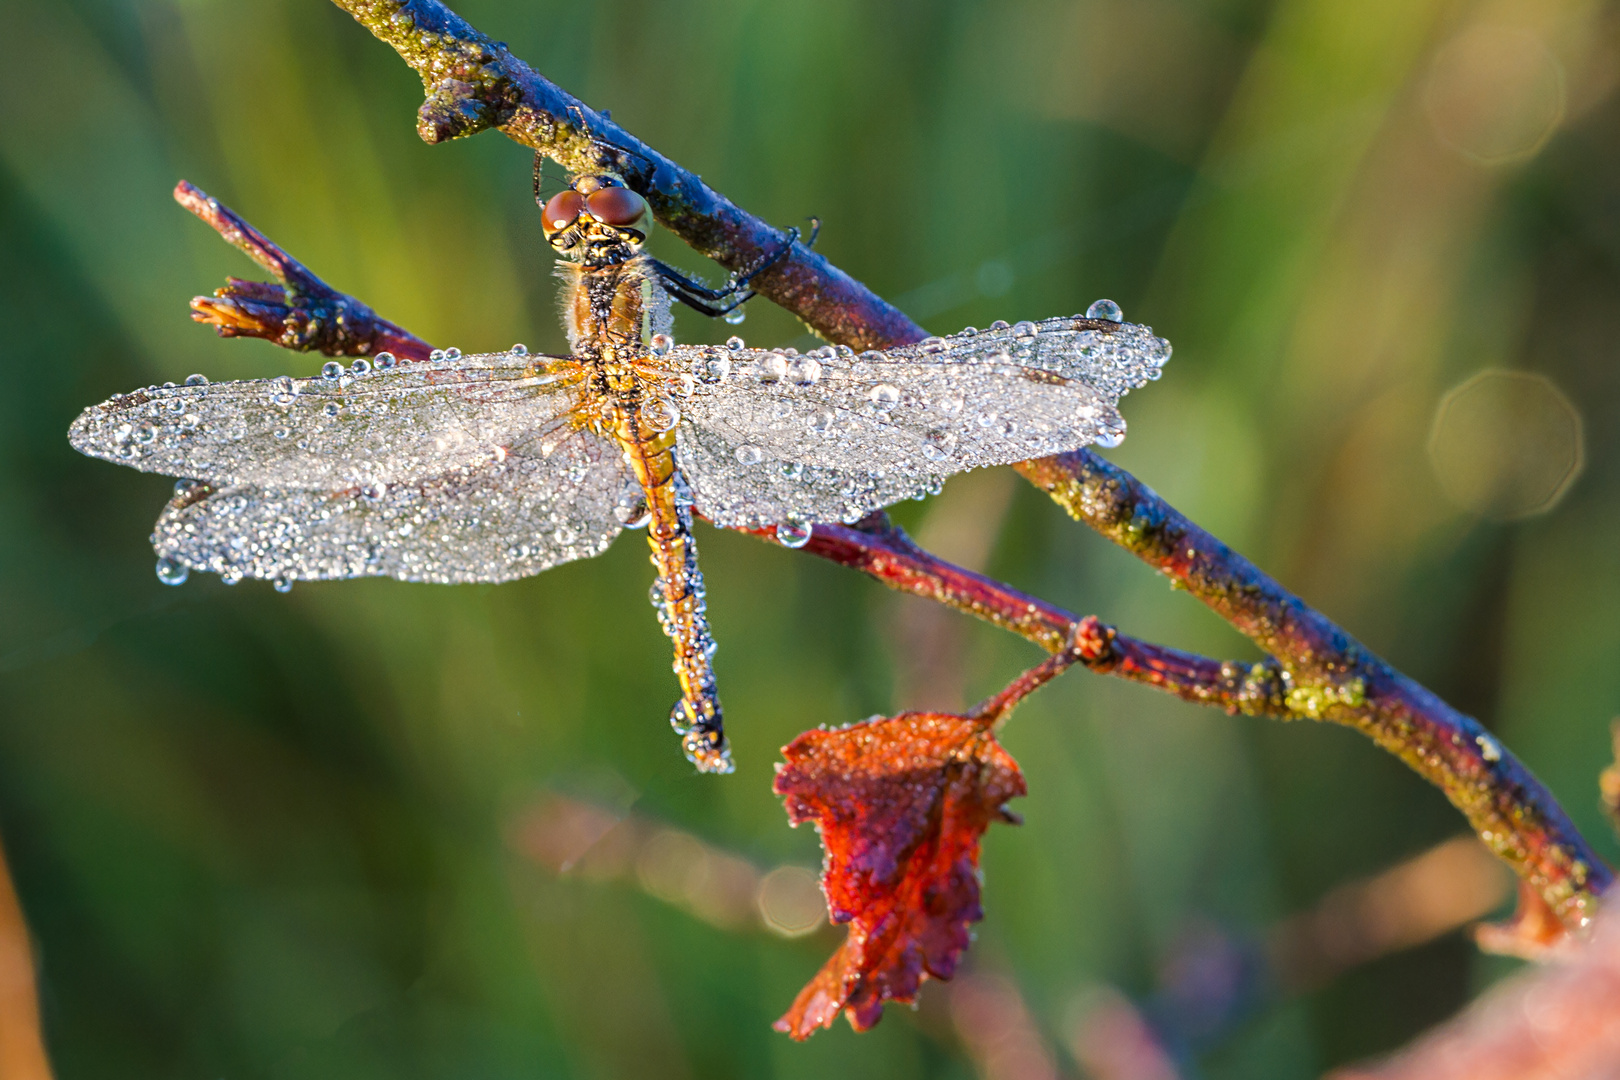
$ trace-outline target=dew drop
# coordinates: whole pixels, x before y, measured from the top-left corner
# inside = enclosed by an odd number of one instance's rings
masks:
[[[786,357],[780,353],[772,352],[759,358],[755,366],[760,380],[766,382],[776,382],[786,375],[788,368],[788,362]]]
[[[378,354],[375,359],[377,369],[382,370],[389,370],[395,367],[398,362],[397,357],[391,352],[385,351]]]
[[[1096,320],[1103,320],[1115,322],[1123,322],[1123,317],[1121,308],[1117,303],[1109,299],[1099,299],[1091,304],[1086,311],[1086,318]]]
[[[180,478],[175,481],[173,488],[174,493],[177,495],[187,492],[198,485],[199,481],[189,478]]]
[[[186,400],[180,397],[175,397],[170,399],[165,403],[165,407],[170,413],[179,414],[185,411],[186,407]]]
[[[745,465],[754,465],[763,460],[763,452],[760,447],[747,443],[737,446],[734,452],[734,456],[738,463]]]
[[[728,338],[725,344],[727,348],[733,351],[742,351],[746,346],[744,339],[735,335]]]
[[[359,358],[354,361],[350,368],[351,373],[357,376],[369,375],[372,370],[372,365],[371,361],[365,358]]]
[[[660,434],[669,431],[679,422],[680,416],[678,409],[668,400],[660,398],[650,398],[642,404],[640,411],[641,421],[652,431]]]
[[[952,391],[947,393],[940,398],[937,405],[940,412],[953,416],[961,412],[964,405],[964,397],[961,393]]]
[[[286,576],[278,576],[272,580],[272,587],[278,593],[285,594],[291,592],[293,585],[293,580]]]
[[[614,516],[622,525],[628,528],[638,528],[646,525],[650,516],[650,512],[644,497],[638,497],[632,501],[621,503],[614,508]]]
[[[833,429],[835,421],[835,414],[829,410],[820,410],[813,415],[809,422],[810,431],[824,435]]]
[[[578,540],[578,532],[567,526],[560,526],[553,532],[552,537],[557,544],[564,547],[572,546]]]
[[[949,432],[936,430],[929,433],[923,449],[924,456],[933,461],[944,461],[955,447],[957,440],[955,435]]]
[[[1099,432],[1095,439],[1097,445],[1104,448],[1114,448],[1120,446],[1125,438],[1125,429],[1121,421],[1118,426],[1106,427]]]
[[[321,372],[322,377],[328,380],[338,380],[344,373],[344,366],[337,361],[333,360],[327,362],[322,365]]]
[[[453,361],[461,358],[462,354],[460,349],[455,347],[450,347],[444,351],[443,359],[449,361]]]
[[[1009,329],[1009,323],[1004,320],[996,320],[989,325],[989,331],[997,331]]]
[[[1015,337],[1022,339],[1027,339],[1032,338],[1037,334],[1037,329],[1034,323],[1026,319],[1015,324],[1012,328]]]
[[[150,420],[144,420],[135,427],[132,438],[136,442],[143,444],[149,444],[156,438],[157,428]]]
[[[724,356],[718,356],[709,359],[706,363],[706,374],[713,381],[723,381],[731,375],[732,367],[730,359]]]
[[[340,411],[340,407],[338,403],[334,402],[329,402],[323,408],[324,414],[329,417],[336,417]]]
[[[880,383],[873,386],[868,393],[869,400],[880,409],[892,408],[900,400],[900,391],[898,387],[887,383]]]
[[[920,344],[922,351],[933,354],[942,353],[946,351],[948,347],[947,343],[941,338],[936,336],[931,336],[924,339]]]
[[[197,386],[208,385],[209,381],[206,376],[199,374],[193,374],[188,376],[184,381],[185,385],[192,386]]]
[[[516,343],[510,347],[508,351],[511,355],[519,357],[527,356],[529,351],[524,343]]]
[[[160,558],[156,564],[156,576],[161,583],[170,586],[178,586],[184,584],[189,576],[189,567],[168,558]]]
[[[662,356],[668,354],[674,346],[673,338],[667,334],[660,333],[652,336],[649,343],[650,350],[653,355]]]
[[[290,431],[286,426],[276,428],[273,432],[273,436],[278,439],[285,439],[290,435]]]
[[[245,575],[242,569],[238,567],[228,567],[220,571],[220,576],[222,583],[228,586],[235,586],[242,580]]]
[[[1172,356],[1172,346],[1167,340],[1155,337],[1153,345],[1148,348],[1147,355],[1149,360],[1156,367],[1162,367]]]
[[[745,307],[739,306],[723,315],[723,320],[730,325],[741,325],[746,319],[747,315]]]
[[[360,488],[360,496],[368,502],[378,502],[386,495],[386,485],[379,483],[366,484]]]
[[[805,356],[796,359],[790,367],[788,374],[792,382],[800,386],[812,386],[820,379],[822,371],[822,364],[812,356]]]
[[[437,362],[445,360],[445,351],[440,349],[432,349],[429,354],[429,362]]]
[[[789,521],[780,523],[776,526],[775,533],[777,540],[782,546],[794,549],[802,548],[808,544],[813,534],[813,526],[809,524]]]

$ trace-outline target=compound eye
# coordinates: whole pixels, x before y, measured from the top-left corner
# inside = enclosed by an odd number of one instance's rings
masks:
[[[604,224],[620,228],[636,225],[649,210],[647,203],[639,194],[627,188],[615,187],[605,187],[590,194],[585,201],[591,215]]]
[[[549,233],[560,232],[574,223],[586,207],[586,199],[579,192],[569,189],[559,193],[548,201],[543,210],[543,228]]]

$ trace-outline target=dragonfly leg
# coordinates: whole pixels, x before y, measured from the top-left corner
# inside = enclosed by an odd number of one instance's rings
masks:
[[[713,289],[656,259],[650,260],[670,297],[708,317],[720,317],[734,310],[758,294],[747,286],[758,275],[788,256],[802,234],[796,226],[788,230],[786,240],[777,251],[765,257],[744,273],[733,275],[722,289]],[[806,246],[812,246],[820,230],[820,219],[811,218],[812,230]]]

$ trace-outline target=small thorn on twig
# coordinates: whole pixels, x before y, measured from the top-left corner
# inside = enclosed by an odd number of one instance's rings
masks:
[[[1512,916],[1501,923],[1482,923],[1475,927],[1473,934],[1476,945],[1484,952],[1535,961],[1547,960],[1567,948],[1572,940],[1562,921],[1538,891],[1525,882],[1519,881],[1517,906]]]

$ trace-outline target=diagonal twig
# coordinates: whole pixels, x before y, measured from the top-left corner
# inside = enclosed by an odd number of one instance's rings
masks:
[[[1248,690],[1237,677],[1241,668],[1113,635],[1107,656],[1121,655],[1110,671],[1234,711],[1329,720],[1359,729],[1442,789],[1484,839],[1573,930],[1588,923],[1613,876],[1546,788],[1478,724],[1399,672],[1171,507],[1135,478],[1087,449],[1025,464],[1019,469],[1080,521],[1127,548],[1196,596],[1276,659],[1260,666]],[[426,141],[437,142],[494,127],[576,171],[612,169],[646,195],[661,223],[698,250],[736,272],[779,250],[786,237],[550,82],[437,0],[333,0],[419,72],[427,97],[418,114],[418,131]],[[984,617],[1052,648],[1055,624],[1073,616],[935,559],[881,524],[865,531],[818,524],[811,549],[884,581]],[[795,314],[828,340],[860,349],[900,345],[926,336],[922,328],[820,256],[795,243],[790,253],[751,282],[758,291]]]

